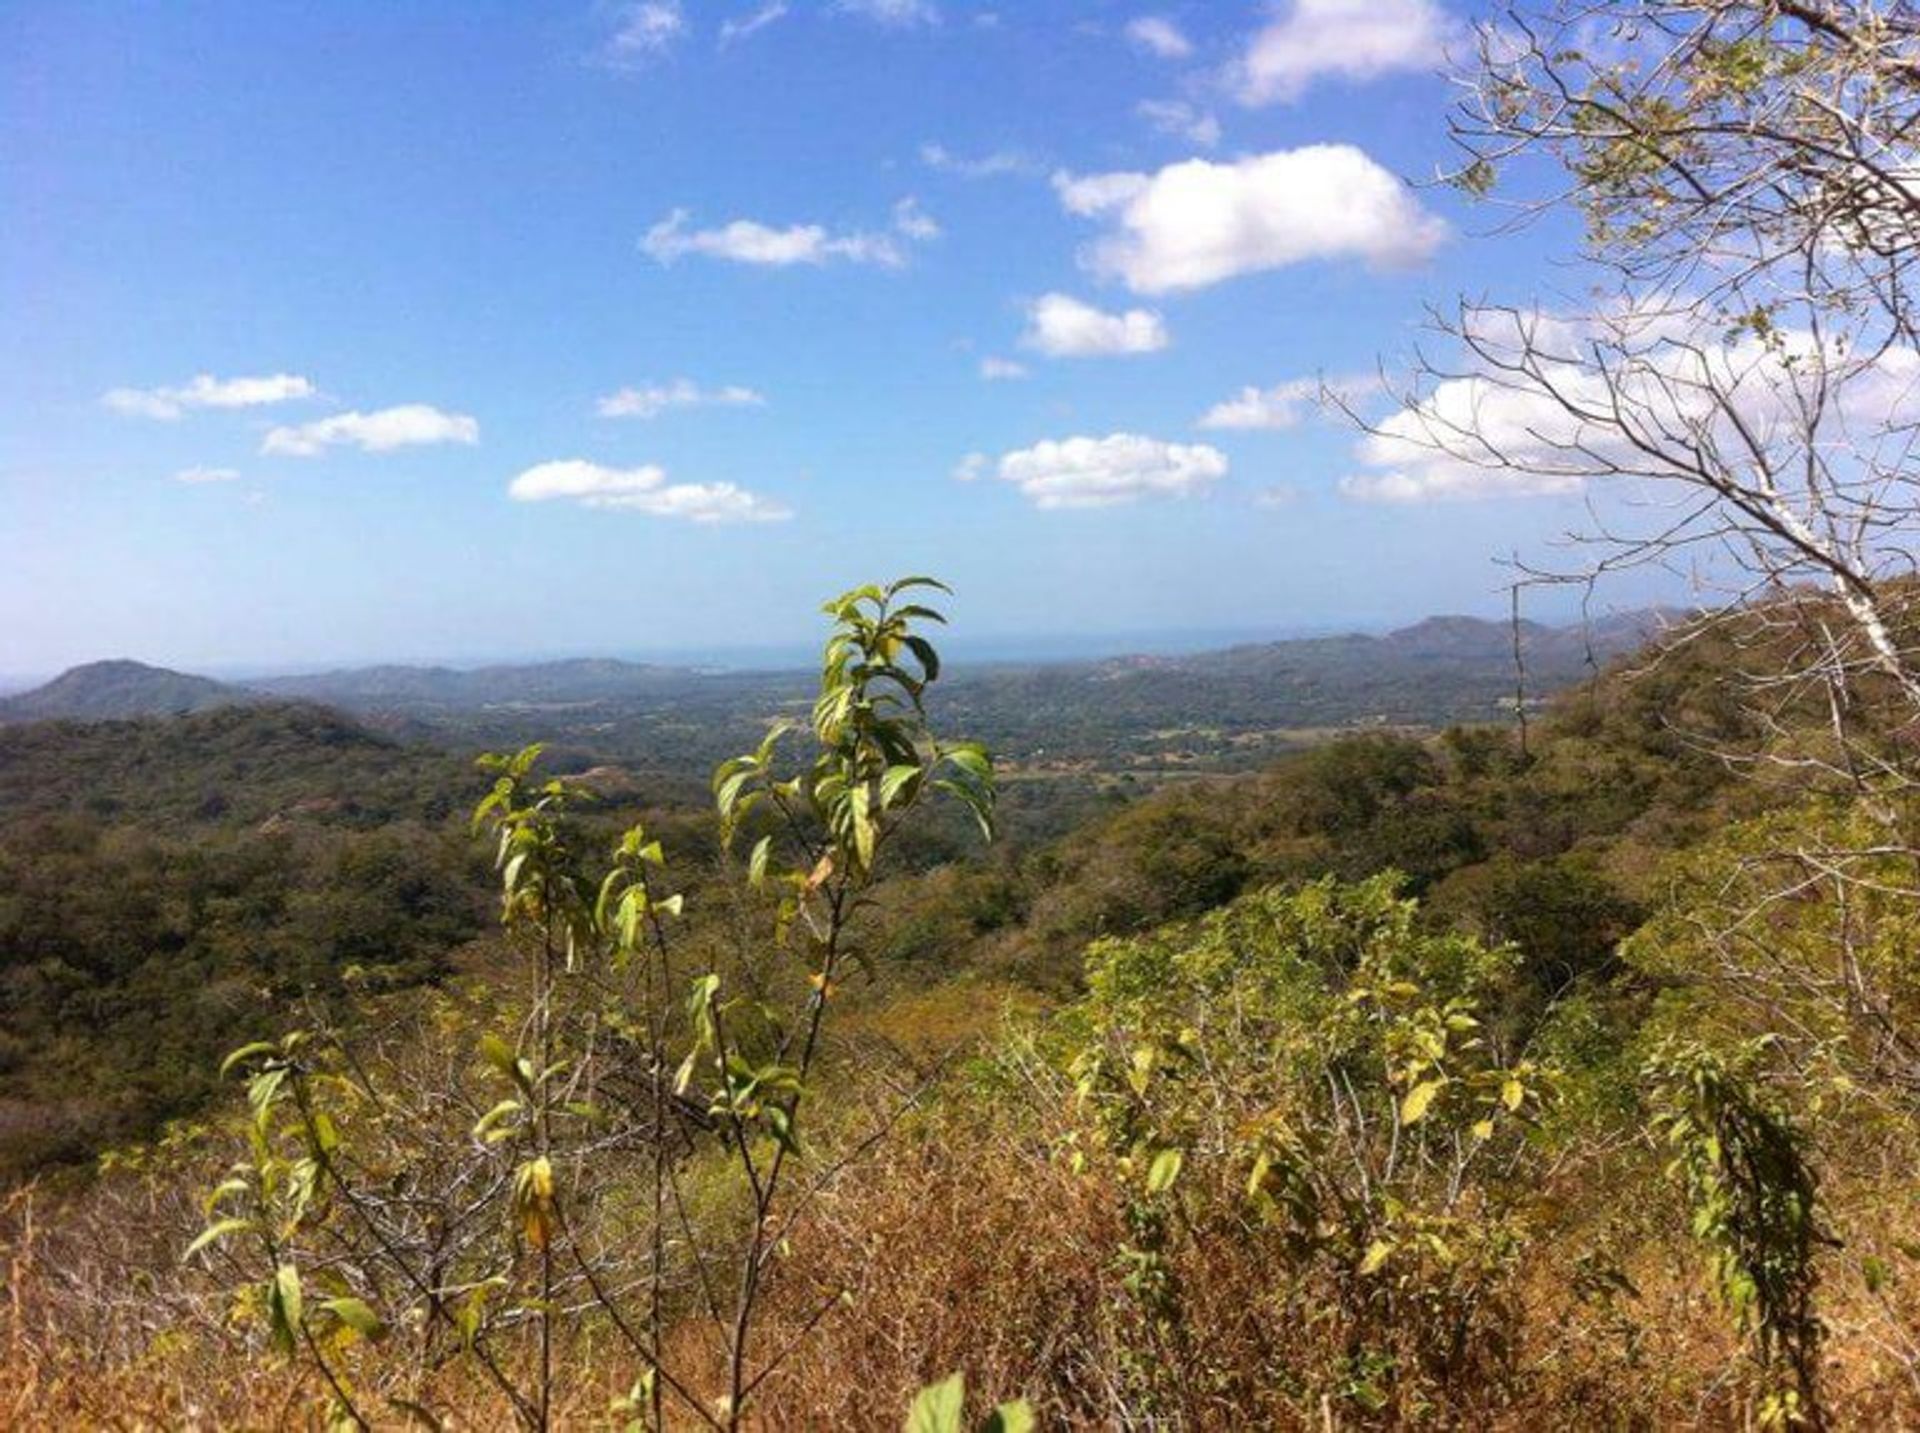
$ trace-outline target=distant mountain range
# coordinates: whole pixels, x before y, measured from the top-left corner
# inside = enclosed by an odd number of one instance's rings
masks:
[[[696,669],[604,659],[572,659],[520,665],[495,665],[472,669],[386,665],[259,680],[248,684],[251,689],[358,709],[374,708],[471,710],[492,707],[570,704],[653,695],[682,688],[700,677]]]
[[[1110,706],[1140,720],[1202,720],[1211,715],[1294,725],[1367,718],[1418,722],[1488,715],[1513,686],[1516,637],[1532,694],[1570,685],[1610,658],[1643,644],[1680,614],[1644,611],[1563,627],[1456,616],[1434,617],[1380,636],[1360,634],[1283,640],[1178,656],[1121,656],[1098,661],[982,664],[957,670],[944,686],[958,711],[990,705],[1003,717],[1067,705]],[[703,706],[735,696],[756,706],[804,694],[805,673],[786,672],[710,674],[697,669],[602,658],[462,669],[432,666],[373,666],[231,684],[122,659],[72,668],[46,685],[0,700],[0,723],[50,719],[97,720],[194,712],[245,702],[304,700],[367,715],[427,722],[610,706],[668,707],[697,697]]]

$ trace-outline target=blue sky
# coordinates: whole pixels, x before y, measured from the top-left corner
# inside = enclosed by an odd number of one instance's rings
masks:
[[[818,599],[855,581],[924,569],[953,582],[961,634],[977,642],[1198,630],[1277,631],[1503,610],[1501,554],[1541,553],[1582,511],[1567,492],[1465,499],[1393,477],[1295,395],[1319,375],[1342,381],[1406,353],[1427,305],[1489,292],[1524,301],[1570,284],[1562,229],[1500,236],[1451,190],[1403,185],[1449,160],[1440,51],[1470,16],[1431,0],[1284,0],[1280,5],[919,3],[438,4],[14,4],[0,11],[0,418],[0,672],[29,673],[114,654],[194,667],[771,646],[809,634]]]

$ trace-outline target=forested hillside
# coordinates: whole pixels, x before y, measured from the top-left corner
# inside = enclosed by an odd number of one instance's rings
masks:
[[[404,1379],[379,1351],[427,1231],[413,1217],[503,1161],[519,1161],[504,1225],[471,1225],[453,1247],[465,1278],[514,1279],[561,1246],[586,1265],[552,1275],[622,1320],[611,1239],[663,1118],[692,1120],[661,1195],[687,1206],[659,1257],[727,1259],[745,1214],[795,1221],[811,1183],[780,1200],[778,1161],[826,1171],[835,1195],[755,1296],[766,1340],[804,1339],[818,1298],[839,1308],[770,1385],[830,1421],[863,1424],[951,1361],[989,1388],[1080,1419],[1111,1396],[1284,1423],[1336,1395],[1341,1418],[1476,1417],[1552,1404],[1592,1414],[1738,1403],[1744,1383],[1705,1393],[1744,1327],[1696,1306],[1697,1260],[1753,1258],[1700,1222],[1719,1199],[1775,1199],[1768,1185],[1723,1185],[1691,1136],[1756,1140],[1821,1202],[1757,1236],[1855,1326],[1886,1335],[1908,1315],[1908,1223],[1867,1193],[1871,1152],[1904,1148],[1871,1043],[1776,1046],[1739,988],[1696,959],[1729,872],[1765,855],[1778,829],[1848,821],[1825,774],[1786,766],[1758,777],[1722,756],[1819,731],[1817,707],[1754,715],[1735,675],[1778,641],[1767,618],[1685,630],[1553,700],[1529,722],[1341,735],[1259,770],[1170,783],[1090,816],[1071,833],[965,849],[960,833],[912,835],[940,780],[988,818],[978,756],[860,695],[881,680],[943,712],[932,669],[855,662],[844,742],[879,744],[894,795],[865,815],[786,826],[775,742],[719,771],[720,818],[654,805],[604,767],[554,782],[533,750],[487,774],[311,707],[240,708],[165,721],[19,729],[6,737],[8,798],[35,815],[8,838],[8,1157],[19,1170],[196,1107],[237,1044],[257,1127],[274,1133],[220,1186],[203,1263],[171,1264],[198,1227],[192,1197],[236,1151],[220,1112],[110,1153],[98,1179],[69,1188],[39,1259],[118,1222],[112,1257],[168,1281],[164,1303],[107,1301],[127,1339],[249,1269],[251,1240],[272,1234],[279,1279],[346,1239],[368,1282],[314,1263],[297,1276],[335,1311],[318,1368],[449,1407],[522,1397],[507,1369]],[[656,1033],[633,1026],[656,958],[713,970],[711,991]],[[1902,1407],[1903,1365],[1866,1355],[1826,1380],[1858,1409]],[[638,1398],[585,1342],[593,1321],[565,1329],[568,1399]],[[690,1288],[660,1308],[688,1338],[675,1381],[728,1379],[692,1335],[706,1314]],[[487,789],[504,866],[490,877],[450,803],[469,804]],[[467,1293],[459,1314],[507,1357],[514,1325]],[[756,1089],[812,1089],[811,1134],[790,1138],[792,1111]],[[243,1407],[283,1374],[263,1363],[219,1383]],[[1646,1122],[1706,1164],[1677,1183]],[[1843,1016],[1789,978],[1780,997],[1809,1021]],[[652,1041],[685,1044],[668,1112]],[[1780,1357],[1821,1357],[1807,1321],[1780,1329]],[[504,878],[506,928],[495,937],[478,892]],[[707,1143],[731,1119],[763,1131],[741,1151]],[[1779,1102],[1785,1072],[1823,1088],[1813,1104]],[[1123,1395],[1083,1387],[1090,1367],[1117,1370]],[[1817,931],[1825,897],[1811,896],[1794,927]],[[1650,1357],[1665,1388],[1625,1382]],[[74,1397],[125,1398],[117,1376]],[[413,1191],[397,1206],[374,1188],[397,1178]],[[1180,1358],[1133,1361],[1176,1336]],[[554,1053],[514,1056],[528,1029]],[[190,1342],[172,1378],[211,1352]]]
[[[0,698],[0,723],[65,718],[95,720],[193,712],[250,700],[248,693],[209,679],[127,660],[109,660],[73,668],[42,686]]]

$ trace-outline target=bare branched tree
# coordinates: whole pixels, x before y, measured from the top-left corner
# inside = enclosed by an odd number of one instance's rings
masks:
[[[1584,493],[1589,517],[1569,567],[1525,566],[1526,580],[1590,583],[1625,569],[1658,567],[1684,575],[1712,613],[1675,639],[1731,644],[1747,717],[1740,743],[1715,748],[1729,761],[1813,792],[1844,794],[1874,818],[1855,851],[1823,840],[1768,855],[1816,878],[1843,924],[1849,886],[1889,884],[1889,853],[1908,867],[1907,894],[1920,896],[1920,851],[1908,819],[1920,781],[1913,739],[1920,726],[1920,595],[1913,543],[1920,530],[1920,337],[1910,275],[1920,252],[1920,9],[1906,0],[1524,0],[1482,27],[1452,125],[1462,160],[1448,178],[1498,208],[1505,226],[1578,215],[1590,292],[1577,306],[1466,303],[1433,319],[1442,341],[1423,353],[1389,416],[1363,419],[1361,494],[1406,499],[1492,493]],[[1910,1049],[1907,1032],[1888,1033],[1889,1005],[1851,970],[1811,986],[1873,1028],[1874,1049]],[[1746,942],[1765,932],[1748,902],[1726,918]]]

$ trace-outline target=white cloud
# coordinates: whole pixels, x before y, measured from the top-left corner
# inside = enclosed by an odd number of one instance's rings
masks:
[[[1209,149],[1219,143],[1222,132],[1220,123],[1213,114],[1199,110],[1187,102],[1175,100],[1143,100],[1136,105],[1136,112],[1159,132],[1181,138]]]
[[[836,8],[843,12],[863,17],[884,25],[900,27],[937,23],[939,16],[937,8],[927,0],[837,0]]]
[[[906,263],[908,245],[939,236],[940,228],[910,196],[894,206],[891,231],[834,233],[815,223],[776,228],[751,220],[736,220],[714,229],[689,229],[690,212],[678,208],[650,229],[640,244],[643,251],[664,266],[690,254],[761,266],[823,265],[834,260],[896,268]]]
[[[267,455],[312,457],[333,446],[353,446],[367,452],[385,452],[405,447],[444,444],[474,445],[479,440],[478,422],[471,416],[447,412],[426,404],[406,404],[366,413],[351,411],[301,425],[274,427],[264,437],[260,451]]]
[[[1112,314],[1064,294],[1049,293],[1034,301],[1028,308],[1028,326],[1020,341],[1024,346],[1052,357],[1130,355],[1157,351],[1168,346],[1169,338],[1160,314],[1144,308]]]
[[[600,60],[613,69],[638,69],[663,56],[687,33],[688,26],[679,0],[645,0],[641,3],[626,4],[618,8],[614,27],[600,50]]]
[[[1124,28],[1125,37],[1139,49],[1163,59],[1175,60],[1187,58],[1193,53],[1193,44],[1175,23],[1165,17],[1155,16],[1141,16],[1130,21]]]
[[[1379,379],[1370,375],[1326,379],[1308,378],[1288,380],[1264,389],[1248,384],[1231,398],[1209,408],[1198,421],[1199,427],[1213,429],[1264,430],[1288,429],[1315,415],[1323,392],[1340,399],[1354,399],[1377,388]]]
[[[726,19],[719,28],[718,42],[723,47],[748,38],[785,17],[790,9],[784,0],[771,0],[752,13],[743,17]]]
[[[1017,380],[1029,376],[1027,367],[1017,361],[1001,357],[989,355],[982,358],[979,365],[979,373],[982,378],[989,381]]]
[[[1252,36],[1247,48],[1231,68],[1228,80],[1242,103],[1253,106],[1296,99],[1319,77],[1334,76],[1350,80],[1368,80],[1388,73],[1439,69],[1444,61],[1446,48],[1461,28],[1436,0],[1291,0],[1282,13]]]
[[[240,479],[242,475],[237,469],[203,466],[193,466],[178,471],[173,475],[177,481],[192,484],[198,484],[228,482]]]
[[[1550,496],[1579,492],[1585,479],[1573,475],[1526,472],[1430,463],[1403,470],[1352,473],[1342,477],[1338,485],[1342,494],[1359,501],[1392,504],[1410,504],[1436,500]]]
[[[639,387],[624,387],[599,399],[595,408],[600,417],[651,419],[670,409],[701,406],[763,406],[766,399],[755,390],[737,384],[705,389],[693,381],[683,377],[664,384],[654,383]]]
[[[1077,176],[1061,169],[1052,176],[1052,184],[1062,205],[1069,213],[1083,217],[1095,216],[1114,208],[1126,205],[1146,192],[1153,182],[1150,176],[1135,172],[1113,172],[1104,174]]]
[[[921,162],[930,168],[972,179],[1040,173],[1038,162],[1017,151],[1001,150],[970,158],[957,155],[938,143],[922,144],[919,151]]]
[[[1053,184],[1064,208],[1078,216],[1107,218],[1113,228],[1083,255],[1084,264],[1097,274],[1122,278],[1136,292],[1155,293],[1203,287],[1236,276],[1318,259],[1357,258],[1380,267],[1403,267],[1427,258],[1447,236],[1446,224],[1421,206],[1403,182],[1352,145],[1321,144],[1220,163],[1193,158],[1150,174],[1124,172],[1085,176],[1056,173]]]
[[[1283,482],[1268,485],[1256,492],[1253,498],[1253,506],[1264,509],[1276,509],[1290,506],[1297,500],[1298,492],[1292,485]]]
[[[1764,342],[1747,335],[1729,343],[1705,337],[1693,306],[1680,302],[1573,320],[1533,311],[1494,310],[1473,316],[1471,332],[1480,352],[1506,370],[1531,353],[1519,372],[1468,373],[1438,382],[1425,396],[1380,420],[1354,450],[1359,470],[1341,480],[1341,492],[1356,499],[1389,503],[1570,494],[1601,478],[1691,478],[1695,447],[1706,446],[1738,466],[1755,444],[1774,474],[1792,474],[1807,462],[1805,412],[1821,412],[1821,442],[1831,445],[1839,463],[1899,465],[1901,458],[1878,451],[1889,445],[1903,452],[1920,417],[1920,350],[1900,346],[1854,355],[1832,348],[1823,356],[1814,337],[1802,330],[1779,329]]]
[[[148,389],[116,388],[103,395],[101,402],[110,409],[126,415],[165,420],[177,419],[189,409],[231,409],[267,405],[313,397],[317,392],[311,381],[298,375],[279,374],[222,379],[202,373],[183,385]]]
[[[556,460],[537,465],[518,474],[509,484],[509,496],[520,502],[569,501],[591,508],[635,511],[650,516],[681,519],[702,524],[781,521],[793,516],[788,508],[727,482],[671,484],[663,467],[651,464],[629,469],[612,468],[584,460]]]
[[[892,212],[893,227],[896,232],[913,242],[926,242],[941,237],[942,229],[919,205],[916,199],[910,196],[897,202]]]
[[[1229,470],[1226,456],[1212,446],[1175,444],[1134,434],[1116,433],[1103,438],[1079,437],[1046,441],[1002,455],[996,462],[981,454],[970,454],[955,471],[955,478],[970,480],[989,475],[1013,484],[1036,506],[1046,510],[1111,506],[1153,497],[1183,498],[1203,494]]]

